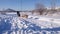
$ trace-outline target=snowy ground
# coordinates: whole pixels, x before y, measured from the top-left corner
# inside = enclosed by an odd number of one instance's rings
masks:
[[[54,17],[47,17],[47,16],[32,16],[31,18],[30,17],[26,19],[25,18],[20,18],[21,17],[13,16],[13,15],[12,16],[11,15],[0,15],[0,34],[43,34],[43,32],[46,32],[46,34],[48,33],[49,34],[49,33],[52,34],[51,32],[53,32],[53,34],[55,33],[56,34],[58,32],[58,33],[60,33],[60,31],[57,31],[57,30],[55,31],[53,30],[53,28],[57,28],[60,27],[60,24],[59,23],[60,23],[60,18],[57,18],[57,17],[54,18]],[[50,28],[48,29],[48,28]],[[51,30],[50,29],[51,29]],[[60,30],[60,29],[59,29]],[[53,31],[52,31],[53,30]],[[57,32],[56,32],[57,31]]]
[[[53,28],[53,27],[60,27],[60,18],[59,17],[51,17],[51,16],[29,16],[28,18],[31,18],[31,19],[26,19],[31,22],[32,21],[33,23],[36,23],[38,25],[42,26],[42,27],[49,27],[49,28],[52,27]],[[32,17],[32,18],[31,17]]]

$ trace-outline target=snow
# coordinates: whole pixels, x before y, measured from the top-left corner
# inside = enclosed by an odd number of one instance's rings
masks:
[[[32,34],[33,33],[37,33],[38,32],[39,34],[41,29],[49,28],[53,28],[60,27],[60,23],[59,25],[60,21],[60,19],[56,18],[58,17],[52,18],[54,17],[41,16],[31,16],[28,18],[27,19],[15,16],[9,15],[0,15],[0,34],[4,33],[9,34],[9,33],[14,34],[16,34],[17,31],[18,34],[24,34],[24,32],[27,34],[28,33]],[[31,17],[32,17],[32,18],[31,19]],[[20,32],[21,33],[19,33],[19,32]]]
[[[31,16],[27,17],[30,18],[26,21],[30,21],[31,23],[31,21],[37,25],[42,27],[40,28],[54,28],[52,27],[56,28],[54,27],[60,27],[60,18],[56,16],[57,17],[45,16]],[[31,17],[32,17],[32,18],[31,19]],[[35,19],[36,18],[38,19]]]

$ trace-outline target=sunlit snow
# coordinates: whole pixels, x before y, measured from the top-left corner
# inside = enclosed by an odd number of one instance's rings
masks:
[[[45,17],[41,16],[42,17],[37,18],[39,17],[33,17],[33,15],[31,19],[30,17],[26,19],[15,16],[7,15],[1,15],[0,18],[0,34],[41,34],[39,33],[43,34],[40,32],[44,32],[44,31],[48,32],[53,30],[54,32],[53,28],[55,28],[60,27],[59,21],[60,23],[59,19],[60,21],[60,19],[53,18],[47,17],[49,18]],[[49,29],[48,30],[48,28],[49,28]],[[52,30],[49,30],[50,29]]]

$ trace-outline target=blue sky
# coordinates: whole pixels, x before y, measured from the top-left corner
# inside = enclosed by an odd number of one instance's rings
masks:
[[[5,9],[12,8],[10,9],[19,10],[31,10],[35,9],[35,4],[37,3],[41,3],[45,5],[46,7],[50,7],[50,4],[51,0],[0,0],[0,10]],[[60,6],[60,0],[56,0],[56,5],[59,6]]]
[[[20,10],[20,8],[18,7],[20,7],[19,3],[20,5],[20,0],[0,0],[0,10],[6,9],[10,8],[16,10]]]

